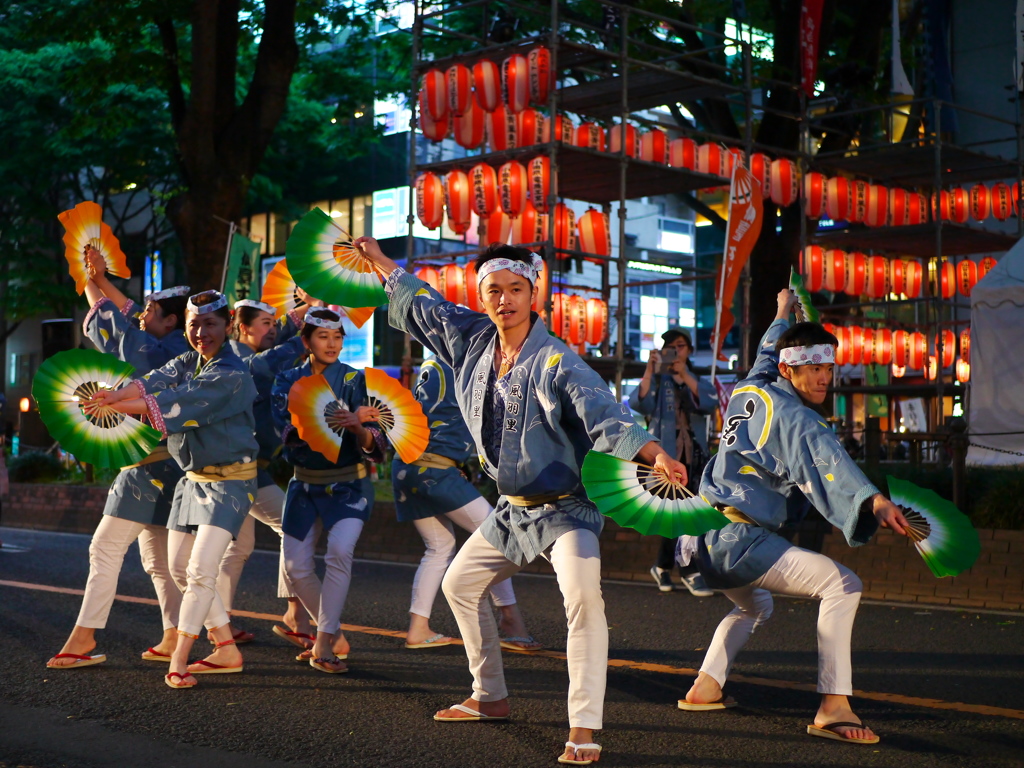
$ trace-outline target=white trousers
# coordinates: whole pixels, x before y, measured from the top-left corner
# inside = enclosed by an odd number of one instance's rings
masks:
[[[561,535],[543,555],[552,563],[563,599],[568,624],[567,657],[569,679],[568,708],[570,727],[601,729],[608,658],[608,631],[600,582],[600,550],[597,536],[589,530],[577,529]],[[521,568],[492,546],[477,529],[460,549],[442,582],[442,588],[458,623],[473,677],[473,698],[479,701],[494,701],[507,698],[497,625],[486,599],[488,591],[498,582],[509,578]]]
[[[336,635],[340,627],[341,619],[351,582],[352,565],[355,547],[364,525],[362,519],[348,518],[339,521],[328,531],[324,581],[322,585],[315,571],[315,547],[321,531],[320,520],[316,521],[303,541],[284,533],[282,546],[286,571],[297,596],[305,609],[312,616],[317,617],[317,630]]]
[[[98,629],[105,628],[116,593],[117,584],[125,554],[133,541],[138,540],[143,567],[152,580],[161,611],[164,630],[176,627],[182,594],[174,583],[168,567],[166,540],[167,528],[160,526],[143,524],[107,515],[103,515],[89,547],[90,570],[76,626]]]
[[[721,685],[725,683],[735,657],[754,631],[771,617],[773,605],[771,593],[820,599],[817,631],[819,666],[817,692],[824,694],[852,695],[851,639],[853,625],[862,592],[862,581],[851,570],[824,555],[792,546],[763,576],[749,585],[740,588],[725,590],[724,594],[737,606],[719,624],[701,669]]]
[[[168,553],[171,573],[183,594],[178,625],[178,631],[197,636],[204,624],[208,630],[229,624],[229,618],[216,589],[216,582],[222,557],[232,539],[231,533],[222,528],[211,525],[199,525],[195,535],[172,530],[168,532]]]
[[[221,600],[227,611],[231,611],[238,584],[244,567],[255,548],[255,524],[256,519],[272,528],[279,536],[283,536],[281,525],[285,494],[275,483],[259,489],[248,514],[238,534],[228,547],[221,562],[216,587]],[[287,599],[295,596],[285,575],[283,552],[280,557],[277,597]]]
[[[429,619],[435,599],[445,573],[455,556],[456,542],[453,524],[471,533],[476,531],[493,509],[484,497],[479,497],[468,504],[445,514],[413,521],[427,549],[414,576],[410,612]],[[514,605],[516,601],[510,578],[493,585],[490,593],[495,605],[500,607]]]

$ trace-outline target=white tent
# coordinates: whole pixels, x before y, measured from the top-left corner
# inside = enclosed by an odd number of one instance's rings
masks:
[[[971,297],[971,342],[970,347],[971,381],[969,422],[970,446],[967,458],[967,464],[990,466],[1024,466],[1024,238],[1001,258],[996,266],[974,287]]]

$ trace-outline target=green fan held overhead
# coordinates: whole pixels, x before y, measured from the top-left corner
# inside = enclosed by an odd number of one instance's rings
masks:
[[[910,537],[927,565],[936,577],[955,576],[972,567],[980,553],[979,535],[967,517],[957,509],[953,503],[942,498],[932,491],[890,476],[887,480],[891,501],[900,508],[908,522]]]
[[[790,288],[796,295],[798,300],[797,317],[798,321],[812,322],[816,323],[820,322],[820,316],[817,310],[813,306],[809,292],[807,290],[802,277],[796,270],[791,267],[790,280]]]
[[[671,538],[686,534],[699,535],[711,530],[722,528],[729,522],[725,516],[680,484],[670,482],[651,466],[621,459],[607,454],[590,451],[585,458],[582,468],[582,481],[588,496],[601,512],[622,526],[631,528],[645,535],[659,535]]]
[[[102,467],[121,467],[135,464],[148,455],[161,440],[161,433],[136,419],[106,408],[86,415],[79,404],[90,399],[97,391],[117,389],[129,380],[134,371],[133,367],[111,355],[92,350],[75,349],[56,354],[42,363],[33,381],[32,394],[38,405],[40,416],[53,438],[80,460]]]
[[[349,235],[328,214],[316,207],[298,221],[286,243],[286,258],[289,270],[296,284],[311,295],[317,297],[326,303],[350,307],[377,307],[388,303],[375,266],[353,246]]]

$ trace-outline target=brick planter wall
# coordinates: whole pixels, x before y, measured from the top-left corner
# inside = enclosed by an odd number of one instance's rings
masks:
[[[980,530],[981,554],[974,568],[955,578],[935,579],[909,541],[883,529],[864,547],[850,548],[840,532],[821,522],[810,521],[799,533],[796,543],[820,551],[853,569],[864,580],[864,598],[957,607],[1024,611],[1024,531]],[[10,498],[3,508],[0,525],[70,532],[91,533],[99,522],[107,494],[107,488],[13,483]],[[397,523],[391,502],[378,502],[356,548],[356,557],[396,562],[417,563],[423,555],[423,544],[412,523]],[[656,559],[661,539],[637,534],[608,520],[601,537],[603,578],[649,582],[648,570]],[[278,547],[278,537],[265,525],[257,525],[257,546],[270,549]],[[541,558],[523,570],[527,572],[552,573],[550,565]],[[468,535],[456,528],[460,545]]]

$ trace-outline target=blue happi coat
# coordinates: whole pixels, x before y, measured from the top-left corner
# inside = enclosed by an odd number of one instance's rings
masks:
[[[627,409],[613,396],[599,376],[533,315],[533,325],[512,369],[501,382],[495,381],[494,363],[497,329],[488,317],[444,300],[437,291],[408,273],[398,270],[389,277],[386,288],[390,293],[389,324],[412,335],[454,369],[456,397],[476,445],[485,471],[496,481],[501,496],[495,511],[480,528],[481,534],[510,560],[520,565],[532,561],[565,533],[582,527],[599,535],[604,519],[585,494],[580,478],[581,464],[590,449],[631,460],[653,437],[635,422]],[[569,496],[551,503],[525,508],[510,503],[506,496]],[[499,387],[503,393],[503,413],[488,413],[495,400],[487,398]],[[496,446],[487,445],[485,421],[496,417]]]
[[[100,351],[113,355],[135,367],[137,373],[143,373],[163,365],[172,358],[189,350],[183,331],[173,330],[160,339],[141,329],[133,316],[135,305],[130,299],[122,310],[118,310],[113,301],[104,298],[94,304],[83,322],[83,332]],[[103,514],[142,524],[165,526],[173,503],[174,488],[184,472],[172,458],[140,466],[124,469],[116,476],[108,492]]]
[[[691,429],[694,433],[694,440],[706,451],[706,431],[704,427],[704,419],[698,411],[712,412],[717,405],[717,398],[712,384],[702,377],[697,377],[699,398],[694,398],[686,384],[677,384],[672,374],[653,374],[650,388],[645,396],[641,398],[639,384],[629,395],[629,404],[632,409],[649,418],[648,429],[668,452],[674,454],[677,442],[676,415],[679,397],[686,397],[691,400],[692,408],[689,412]]]
[[[324,485],[302,482],[293,477],[287,488],[282,528],[285,533],[301,540],[305,538],[319,516],[324,532],[341,520],[347,518],[368,519],[375,499],[373,485],[368,477],[351,481]],[[309,361],[300,366],[283,371],[276,378],[272,393],[272,410],[276,426],[283,436],[285,458],[290,464],[310,470],[325,470],[356,465],[366,459],[382,462],[384,446],[376,422],[363,423],[374,433],[374,448],[369,452],[363,451],[354,433],[343,430],[338,462],[333,462],[303,441],[292,424],[288,403],[291,386],[301,378],[314,375]],[[339,404],[351,412],[366,404],[367,398],[364,373],[344,363],[334,362],[322,371]]]
[[[700,487],[701,496],[714,505],[735,507],[758,524],[733,523],[704,535],[704,546],[698,547],[698,564],[710,587],[729,588],[747,585],[764,575],[792,544],[777,533],[784,525],[800,522],[812,506],[842,531],[851,547],[866,543],[878,528],[869,499],[879,492],[852,460],[820,414],[805,404],[789,381],[779,375],[776,342],[789,325],[785,319],[773,322],[760,343],[760,352],[747,378],[737,384],[723,419],[723,430],[719,450],[705,470]]]
[[[252,406],[257,391],[246,365],[226,343],[215,356],[205,363],[198,352],[190,351],[135,380],[145,396],[152,425],[168,434],[168,450],[183,470],[200,472],[207,467],[218,467],[255,461],[258,450]],[[256,479],[198,482],[184,476],[177,484],[167,526],[174,530],[193,532],[198,525],[215,525],[236,536],[254,499],[257,487]]]
[[[481,496],[458,467],[443,468],[414,466],[405,463],[396,454],[392,467],[392,479],[397,519],[404,522],[444,514],[464,506]],[[431,358],[423,362],[413,393],[422,406],[430,427],[430,437],[426,452],[450,458],[461,465],[474,453],[473,439],[465,422],[455,396],[455,374],[451,367],[436,358]]]

